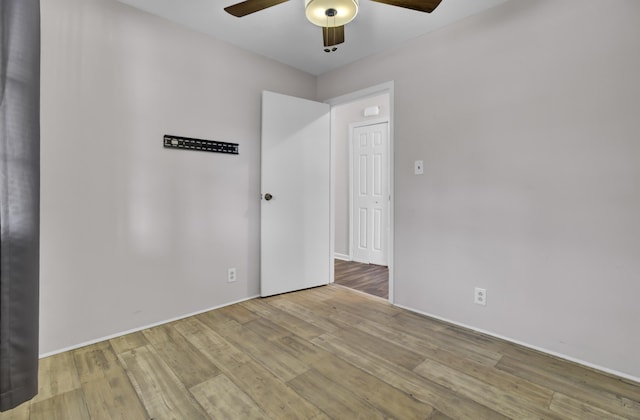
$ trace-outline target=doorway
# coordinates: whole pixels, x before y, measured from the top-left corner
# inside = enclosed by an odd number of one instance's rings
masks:
[[[350,237],[349,222],[344,229],[338,229],[338,220],[349,221],[351,206],[348,204],[338,213],[337,198],[343,197],[342,203],[351,203],[349,178],[350,168],[349,140],[353,133],[351,129],[338,130],[340,118],[345,117],[344,124],[350,129],[353,125],[364,126],[378,123],[381,115],[385,116],[384,122],[388,130],[388,155],[384,160],[390,163],[384,172],[388,174],[388,235],[379,235],[378,242],[388,250],[387,293],[380,294],[393,302],[393,134],[391,129],[393,120],[393,81],[321,103],[270,92],[263,91],[262,139],[261,272],[261,296],[268,296],[320,285],[335,281],[335,258],[351,260],[351,240],[344,241],[347,245],[337,250],[336,232],[340,230],[343,236]],[[278,259],[267,253],[272,251],[283,256],[293,255],[297,252],[278,252],[286,245],[297,251],[304,250],[318,264],[312,265],[303,258],[297,257],[299,271],[289,270],[289,276],[283,278],[283,268],[294,267],[285,261],[277,264],[272,263]],[[295,213],[286,217],[278,215],[276,203],[294,199],[298,207],[289,203],[286,209],[318,208],[319,203],[327,203],[325,216],[309,217]],[[272,145],[277,159],[282,155],[280,145],[284,141],[291,145],[291,151],[298,151],[298,158],[289,158],[274,164],[270,151]],[[267,245],[266,241],[280,238],[281,228],[269,232],[265,230],[276,226],[278,219],[295,237],[295,241],[276,240],[274,246]],[[294,139],[301,131],[300,127],[307,128],[321,137],[316,141],[307,142]],[[330,223],[328,229],[320,229],[321,233],[307,232],[306,227],[313,225],[309,220],[326,220]],[[302,112],[298,117],[308,114],[316,115],[308,120],[293,118],[295,124],[302,123],[293,127],[286,123],[290,116]],[[327,162],[326,170],[302,162],[310,156],[316,157],[316,162]],[[303,188],[280,188],[282,183],[276,182],[267,175],[278,174],[275,180],[296,181],[292,185]],[[336,176],[339,156],[346,161],[343,173],[348,174],[342,179]],[[307,183],[300,178],[304,173],[320,184],[314,188],[306,188]],[[329,268],[326,277],[318,269],[306,274],[304,270],[310,267],[325,267]],[[325,133],[314,127],[325,118],[329,124]],[[316,146],[323,143],[328,147],[327,154],[319,153]],[[354,117],[340,111],[349,107],[356,112]],[[338,143],[345,145],[346,153],[336,153]],[[327,189],[329,193],[327,200],[323,200],[318,192]],[[294,219],[300,222],[298,228],[291,228],[289,221]],[[346,197],[338,193],[337,188],[346,186]],[[372,100],[379,104],[360,109]],[[318,252],[313,252],[308,243],[316,244]],[[272,212],[274,216],[269,220],[265,220]],[[337,141],[340,134],[345,141]],[[286,172],[286,168],[293,169],[293,173]],[[322,141],[328,137],[330,142]],[[377,195],[385,196],[386,192]]]
[[[393,81],[327,101],[331,105],[333,188],[333,209],[334,283],[358,290],[393,301],[393,128]],[[354,180],[366,189],[353,187]],[[355,137],[360,140],[357,147],[353,147]],[[354,160],[360,160],[361,166],[354,165]],[[362,193],[365,189],[367,194],[354,195],[355,191]],[[354,231],[356,224],[363,229]],[[384,135],[380,135],[380,130],[384,130]],[[359,149],[361,144],[365,149]],[[377,171],[372,170],[377,165]]]

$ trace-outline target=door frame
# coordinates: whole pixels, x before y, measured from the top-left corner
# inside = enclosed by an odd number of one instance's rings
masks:
[[[385,218],[387,219],[385,224],[386,228],[386,233],[387,247],[385,248],[387,264],[390,260],[389,243],[391,219],[390,217],[391,199],[391,158],[390,151],[391,147],[390,142],[390,125],[389,118],[383,118],[373,119],[349,124],[349,215],[349,255],[353,260],[354,248],[354,222],[353,218],[354,198],[354,164],[353,160],[354,146],[353,142],[354,140],[353,133],[356,128],[387,123],[387,190],[389,194],[389,198],[386,208]]]
[[[387,118],[389,134],[389,195],[390,193],[389,212],[388,258],[389,288],[389,302],[393,304],[395,300],[394,289],[395,276],[394,275],[394,259],[395,218],[394,214],[395,202],[395,194],[394,183],[395,175],[394,164],[395,160],[394,121],[395,116],[394,105],[394,81],[386,82],[323,101],[331,106],[330,118],[331,120],[331,162],[330,166],[331,170],[331,204],[330,227],[331,231],[330,246],[331,263],[330,278],[330,283],[334,282],[335,235],[335,123],[335,106],[345,104],[369,97],[387,93],[389,96],[389,118]]]

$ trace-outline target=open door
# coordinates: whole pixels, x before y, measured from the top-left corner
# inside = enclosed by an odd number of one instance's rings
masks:
[[[261,297],[329,284],[332,264],[331,255],[331,204],[330,105],[265,91],[262,96],[261,211]]]

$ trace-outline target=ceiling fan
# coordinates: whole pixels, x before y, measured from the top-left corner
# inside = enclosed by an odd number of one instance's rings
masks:
[[[344,43],[344,26],[355,18],[358,11],[358,0],[305,0],[305,13],[308,20],[315,25],[322,27],[324,48],[324,52],[331,52],[337,49],[336,45]],[[290,0],[246,0],[223,9],[233,16],[242,17],[285,2]],[[436,9],[442,0],[371,0],[381,3],[428,13]]]

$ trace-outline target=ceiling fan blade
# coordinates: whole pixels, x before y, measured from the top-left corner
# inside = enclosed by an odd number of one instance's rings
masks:
[[[336,27],[322,27],[324,46],[327,47],[337,45],[343,43],[345,39],[344,36],[344,26],[340,26]]]
[[[430,13],[438,7],[442,0],[373,0],[373,1],[399,7],[415,10],[423,12]]]
[[[247,0],[224,8],[225,11],[234,16],[238,17],[242,17],[258,11],[263,10],[268,8],[280,4],[289,0]]]

